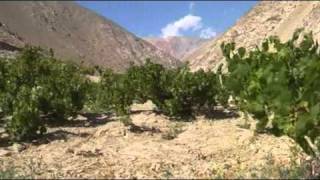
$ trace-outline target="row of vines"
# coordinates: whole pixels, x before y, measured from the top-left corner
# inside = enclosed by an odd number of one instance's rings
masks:
[[[16,59],[0,59],[0,117],[6,129],[12,140],[20,141],[34,138],[46,132],[46,124],[55,121],[65,121],[70,117],[75,116],[81,112],[87,112],[114,113],[128,123],[130,112],[130,106],[134,103],[143,103],[150,99],[157,107],[159,112],[177,120],[191,119],[201,110],[213,110],[218,104],[228,108],[228,98],[233,97],[235,103],[240,110],[251,115],[258,120],[257,131],[270,132],[276,135],[288,135],[298,142],[308,153],[315,154],[319,152],[320,142],[320,58],[318,43],[313,40],[312,33],[301,35],[302,30],[297,30],[289,41],[282,43],[277,37],[273,36],[266,39],[261,46],[247,52],[245,48],[236,49],[234,43],[222,44],[221,48],[227,62],[226,67],[228,72],[223,74],[220,67],[217,72],[199,70],[195,72],[191,72],[187,65],[174,69],[165,69],[162,65],[151,63],[148,59],[142,67],[133,65],[124,73],[116,73],[109,69],[93,68],[86,68],[70,63],[63,62],[54,58],[52,54],[35,47],[26,47]],[[91,81],[87,78],[88,74],[95,74],[102,79],[98,82]]]
[[[155,103],[159,111],[177,120],[192,119],[199,108],[213,109],[217,102],[228,96],[219,96],[223,91],[217,85],[221,75],[211,72],[200,71],[192,73],[186,65],[176,69],[166,69],[161,65],[152,63],[148,59],[144,66],[137,66],[133,65],[128,69],[126,73],[116,73],[109,69],[103,69],[98,67],[88,68],[71,63],[62,62],[54,58],[52,54],[36,47],[26,47],[16,59],[0,59],[0,114],[3,124],[11,139],[15,141],[21,141],[35,138],[46,132],[46,125],[55,122],[63,122],[83,112],[106,113],[113,113],[118,116],[125,123],[130,123],[130,106],[134,103],[143,103],[149,100]],[[93,74],[94,74],[102,79],[98,82],[89,81],[88,75]]]

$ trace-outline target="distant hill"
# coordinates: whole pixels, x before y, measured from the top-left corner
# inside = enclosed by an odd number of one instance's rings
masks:
[[[158,37],[153,37],[143,38],[148,41],[155,46],[164,51],[177,58],[181,60],[188,54],[190,53],[201,45],[210,40],[193,37],[182,37],[175,36],[171,37],[164,38]]]
[[[1,1],[0,6],[0,55],[4,46],[22,47],[25,44],[39,45],[46,48],[52,48],[55,52],[56,56],[66,59],[71,59],[78,62],[83,60],[85,64],[92,65],[99,65],[121,71],[125,70],[132,61],[136,64],[142,64],[148,56],[152,61],[162,64],[167,67],[174,67],[180,64],[180,62],[168,54],[160,50],[149,43],[137,37],[115,23],[71,1],[59,2],[43,2],[37,1],[31,2],[20,1],[10,2]]]
[[[271,35],[278,35],[282,41],[291,37],[295,29],[303,27],[307,30],[312,30],[316,39],[320,40],[320,1],[263,1],[260,2],[236,22],[234,26],[215,39],[203,45],[192,53],[185,59],[190,61],[191,70],[204,69],[214,69],[218,67],[218,65],[224,62],[220,46],[223,41],[229,42],[234,41],[238,47],[243,46],[248,48],[252,48],[261,44],[262,40]]]

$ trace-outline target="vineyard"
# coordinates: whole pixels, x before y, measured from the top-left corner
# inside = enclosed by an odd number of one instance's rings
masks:
[[[103,70],[99,67],[93,68],[85,68],[69,63],[64,63],[55,59],[53,56],[49,56],[39,48],[31,47],[27,47],[17,59],[13,60],[1,60],[1,113],[5,123],[5,127],[12,140],[18,141],[31,139],[46,132],[45,124],[57,121],[67,121],[69,117],[73,117],[79,113],[84,111],[88,112],[115,113],[125,123],[130,125],[129,108],[134,102],[143,103],[150,100],[156,104],[160,112],[177,120],[192,119],[196,111],[202,108],[213,109],[218,102],[226,102],[225,96],[222,95],[224,92],[219,84],[219,78],[222,74],[200,71],[191,73],[187,66],[176,69],[166,69],[160,65],[151,63],[148,59],[144,66],[132,66],[125,74],[118,74],[109,69]],[[97,73],[101,78],[100,82],[91,82],[85,75]]]
[[[310,155],[319,158],[320,140],[320,84],[318,80],[320,76],[320,55],[318,43],[313,40],[312,33],[302,34],[302,30],[298,29],[289,41],[282,43],[279,38],[273,36],[266,39],[261,46],[249,51],[242,47],[236,49],[234,43],[221,44],[221,48],[227,62],[226,66],[228,73],[222,73],[222,65],[217,72],[200,70],[192,73],[187,65],[174,69],[166,69],[161,65],[152,63],[149,59],[143,66],[132,65],[125,74],[116,73],[109,69],[103,69],[99,67],[89,68],[74,64],[60,61],[55,58],[52,51],[47,51],[34,47],[26,47],[16,59],[0,59],[0,118],[5,129],[12,141],[29,141],[46,133],[46,127],[53,123],[63,123],[84,112],[114,114],[127,126],[134,126],[130,118],[130,106],[134,103],[144,103],[150,100],[156,105],[158,112],[169,117],[174,121],[192,121],[195,116],[203,112],[214,111],[217,106],[228,109],[230,105],[234,105],[248,116],[251,116],[258,121],[256,132],[261,133],[271,133],[278,136],[287,135],[293,139]],[[88,75],[94,75],[102,78],[97,82],[89,81]]]

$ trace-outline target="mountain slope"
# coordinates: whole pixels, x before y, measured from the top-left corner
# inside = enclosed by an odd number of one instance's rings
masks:
[[[160,49],[179,59],[183,59],[186,55],[190,53],[195,49],[201,45],[210,40],[192,37],[181,37],[175,36],[173,37],[162,38],[152,37],[144,38],[144,39]]]
[[[271,35],[278,35],[282,41],[291,37],[296,28],[304,27],[307,30],[313,30],[315,38],[319,40],[320,36],[320,2],[314,1],[261,1],[245,15],[232,27],[220,36],[199,48],[185,59],[191,61],[190,65],[192,70],[203,69],[216,69],[220,63],[224,63],[223,57],[221,51],[220,46],[223,41],[229,42],[234,41],[238,47],[243,46],[243,47],[252,48],[261,43],[263,39]]]
[[[169,67],[173,67],[179,64],[177,60],[171,56],[161,51],[149,43],[137,37],[113,22],[90,11],[73,2],[3,2],[0,2],[0,19],[1,27],[0,41],[8,43],[8,38],[4,33],[12,34],[16,37],[20,37],[22,43],[18,43],[20,48],[24,44],[40,45],[44,47],[51,48],[55,51],[57,56],[78,61],[78,62],[83,60],[85,64],[98,65],[112,68],[116,70],[123,70],[127,68],[132,60],[136,64],[141,64],[148,56],[154,61]],[[11,36],[9,43],[15,38]]]

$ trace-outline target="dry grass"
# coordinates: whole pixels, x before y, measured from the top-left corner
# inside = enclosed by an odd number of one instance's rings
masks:
[[[104,119],[104,124],[80,126],[84,123],[74,124],[69,124],[68,127],[50,128],[48,135],[31,144],[26,144],[27,149],[19,153],[13,153],[9,156],[1,157],[2,162],[1,169],[12,166],[19,167],[19,171],[29,174],[36,178],[124,178],[242,178],[266,177],[271,178],[290,177],[285,172],[301,165],[299,160],[305,156],[298,147],[294,155],[291,148],[296,146],[289,137],[276,137],[265,134],[254,135],[252,130],[238,127],[242,122],[241,118],[215,119],[210,120],[200,116],[193,122],[178,122],[170,121],[167,117],[147,111],[131,114],[132,122],[142,130],[138,132],[132,132],[119,121]],[[293,156],[297,164],[293,167],[292,162]]]

